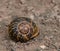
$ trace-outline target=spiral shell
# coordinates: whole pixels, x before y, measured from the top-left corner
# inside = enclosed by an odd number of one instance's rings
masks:
[[[36,24],[29,18],[23,17],[19,17],[21,18],[17,18],[12,21],[11,22],[9,25],[8,31],[9,33],[9,37],[13,40],[15,41],[26,42],[34,38],[39,34],[39,30]]]

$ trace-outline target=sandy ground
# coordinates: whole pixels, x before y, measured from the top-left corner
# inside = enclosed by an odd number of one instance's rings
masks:
[[[0,0],[0,51],[60,51],[60,0]],[[17,42],[17,43],[11,40],[8,35],[9,35],[8,32],[8,26],[12,19],[14,19],[16,16],[21,17],[28,17],[32,19],[32,20],[36,22],[36,23],[40,29],[40,35],[34,39],[25,43]]]

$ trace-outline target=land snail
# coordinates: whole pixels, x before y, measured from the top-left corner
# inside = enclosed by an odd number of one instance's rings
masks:
[[[23,43],[24,42],[26,42],[33,39],[38,35],[39,35],[39,31],[38,27],[35,22],[33,22],[30,18],[24,17],[19,17],[15,19],[10,22],[8,29],[9,37],[13,40],[17,42],[19,41]]]

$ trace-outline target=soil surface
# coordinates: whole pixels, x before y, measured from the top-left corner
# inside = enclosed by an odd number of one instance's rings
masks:
[[[0,0],[0,51],[60,51],[60,0]],[[39,36],[36,37],[36,38],[25,43],[17,42],[12,41],[9,37],[8,28],[8,26],[13,19],[17,17],[26,17],[31,18],[35,23],[36,21],[36,23],[38,26],[40,30],[40,32]]]

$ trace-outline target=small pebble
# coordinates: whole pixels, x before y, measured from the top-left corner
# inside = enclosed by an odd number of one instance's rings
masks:
[[[31,14],[29,15],[32,20],[34,20],[34,16],[35,15]]]
[[[40,48],[45,49],[47,47],[44,45],[40,45]]]

